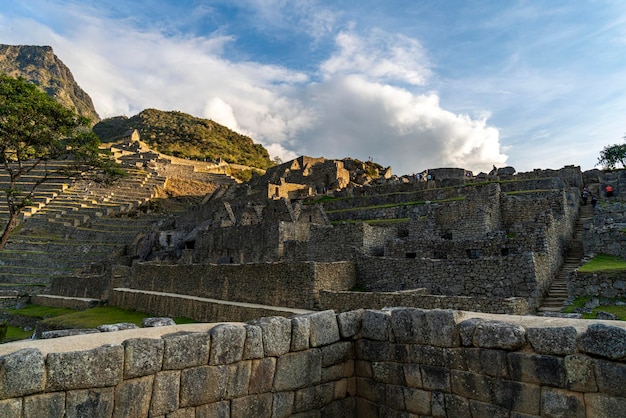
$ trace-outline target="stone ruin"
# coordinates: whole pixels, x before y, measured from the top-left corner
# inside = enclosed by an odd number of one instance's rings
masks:
[[[146,232],[127,247],[127,253],[100,279],[101,285],[77,289],[72,278],[59,278],[53,284],[53,293],[66,296],[81,294],[123,307],[157,314],[165,306],[180,306],[180,312],[169,311],[168,315],[188,315],[200,321],[249,320],[259,315],[254,310],[237,304],[250,303],[261,305],[264,312],[289,309],[334,310],[338,312],[366,307],[373,308],[395,305],[472,310],[497,313],[528,314],[536,311],[561,265],[577,219],[583,175],[578,167],[515,174],[512,168],[476,176],[463,169],[432,169],[430,180],[392,176],[389,170],[378,166],[375,173],[364,163],[302,157],[272,168],[247,183],[223,187],[205,199],[201,205]],[[228,316],[221,316],[216,305],[233,304]],[[180,298],[186,295],[208,299],[180,304]]]
[[[0,347],[0,416],[85,414],[92,416],[355,416],[570,416],[611,417],[626,407],[624,369],[626,330],[623,325],[573,319],[498,315],[487,313],[533,313],[561,264],[576,223],[582,184],[600,194],[605,177],[573,167],[514,174],[510,170],[474,176],[461,169],[430,170],[431,180],[377,174],[377,180],[352,172],[346,177],[339,162],[302,158],[279,167],[277,180],[261,176],[248,184],[224,185],[191,212],[160,220],[145,230],[97,275],[56,277],[48,295],[33,296],[33,302],[54,306],[100,302],[159,315],[186,316],[203,322],[240,321],[247,323],[203,324],[111,332],[66,337],[53,346],[47,340],[18,342]],[[617,201],[586,229],[588,251],[623,251],[608,235],[618,233],[625,211]],[[270,197],[273,186],[303,184],[296,194],[290,186]],[[620,178],[613,179],[618,194]]]
[[[491,315],[447,310],[425,310],[413,308],[391,308],[383,310],[360,310],[338,313],[323,311],[285,317],[277,316],[260,318],[246,323],[194,324],[100,333],[49,340],[36,340],[0,345],[0,416],[21,418],[34,417],[285,417],[355,418],[372,417],[575,417],[604,418],[621,416],[626,406],[626,328],[623,323],[526,316]]]
[[[115,157],[126,165],[154,173],[160,178],[180,177],[217,182],[220,188],[206,196],[202,204],[178,216],[163,218],[142,232],[100,270],[99,276],[58,275],[37,302],[46,304],[45,294],[61,297],[81,297],[113,303],[158,314],[158,308],[145,305],[143,291],[175,293],[177,280],[185,279],[185,295],[218,300],[220,304],[256,303],[271,311],[272,307],[340,311],[365,307],[382,308],[388,304],[523,314],[536,312],[561,267],[577,221],[580,190],[583,184],[598,192],[602,181],[613,181],[619,194],[618,179],[601,178],[597,172],[582,173],[578,167],[517,173],[513,167],[498,168],[487,174],[456,168],[428,169],[419,176],[393,176],[390,168],[350,159],[332,160],[304,156],[273,167],[244,184],[218,174],[221,162],[192,162],[158,154],[139,141],[136,132],[131,132],[111,147]],[[203,321],[252,319],[256,312],[238,307],[233,317],[215,316],[213,307],[192,318]],[[260,295],[255,286],[266,290]]]

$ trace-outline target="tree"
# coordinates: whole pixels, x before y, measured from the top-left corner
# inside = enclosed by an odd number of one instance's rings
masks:
[[[30,204],[39,186],[54,177],[62,176],[68,178],[77,177],[90,168],[101,168],[106,175],[114,175],[118,172],[113,161],[99,150],[99,138],[89,129],[89,119],[78,117],[75,112],[64,107],[33,84],[26,81],[22,78],[14,78],[0,73],[0,165],[8,176],[8,185],[3,188],[9,213],[9,218],[0,237],[0,251],[4,248],[11,232],[17,224],[18,217],[25,207]],[[19,180],[36,168],[43,168],[43,175],[26,188],[20,187]],[[47,165],[52,160],[65,160],[65,165],[59,166]]]
[[[598,164],[603,166],[608,169],[612,169],[617,168],[618,164],[626,168],[626,143],[622,144],[618,144],[607,146],[600,152],[600,156],[598,160]],[[624,140],[626,140],[626,136],[624,136]]]

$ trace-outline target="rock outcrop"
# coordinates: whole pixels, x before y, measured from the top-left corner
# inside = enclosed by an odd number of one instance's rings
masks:
[[[79,115],[89,118],[93,124],[97,123],[100,119],[95,109],[91,98],[76,82],[70,70],[54,53],[50,46],[12,45],[0,44],[0,71],[13,77],[21,76],[25,79],[38,85],[49,95],[65,106],[74,109]]]

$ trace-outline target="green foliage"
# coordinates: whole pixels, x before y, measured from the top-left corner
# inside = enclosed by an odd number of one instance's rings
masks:
[[[55,176],[79,176],[88,168],[102,168],[106,175],[114,174],[114,162],[109,158],[102,155],[98,147],[99,139],[89,129],[89,120],[64,107],[33,84],[26,81],[22,78],[14,78],[0,73],[0,163],[9,177],[9,185],[5,189],[7,208],[9,212],[9,220],[6,224],[0,240],[0,250],[4,246],[20,212],[31,203],[34,194],[39,186]],[[30,190],[22,191],[18,185],[21,177],[30,173],[36,169],[43,169],[44,173],[35,183]],[[66,160],[67,164],[61,169],[47,167],[48,160]]]
[[[137,129],[140,135],[140,139],[159,152],[177,157],[201,160],[213,160],[222,159],[228,162],[265,169],[275,164],[269,157],[269,153],[262,145],[253,143],[252,139],[244,135],[239,134],[211,120],[199,118],[177,111],[161,111],[154,109],[147,109],[130,118],[122,116],[101,120],[93,129],[103,142],[116,141],[129,130]]]
[[[605,146],[601,152],[598,160],[598,164],[603,166],[608,169],[612,169],[616,168],[620,165],[626,168],[626,143],[622,144],[618,144],[607,146]],[[626,136],[624,138],[626,141]]]
[[[588,273],[626,270],[626,261],[624,258],[612,255],[606,254],[598,254],[591,260],[578,268],[578,271],[582,273]]]
[[[54,53],[53,49],[49,46],[21,45],[0,45],[0,72],[14,76],[19,75],[23,76],[26,80],[35,84],[42,90],[66,107],[76,110],[79,115],[87,117],[91,120],[90,125],[97,122],[99,118],[90,97],[76,82],[70,70]]]
[[[65,108],[34,85],[21,78],[15,78],[0,74],[0,159],[3,164],[19,161],[59,158],[66,154],[64,139],[70,136],[74,130],[85,124],[84,120],[76,116],[74,112]]]
[[[250,181],[252,178],[254,173],[253,170],[248,169],[246,170],[240,170],[232,172],[231,175],[241,181],[244,182]]]

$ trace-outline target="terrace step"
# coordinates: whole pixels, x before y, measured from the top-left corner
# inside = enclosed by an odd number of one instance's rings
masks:
[[[245,321],[267,316],[291,316],[314,312],[309,310],[285,307],[231,301],[199,297],[180,294],[141,290],[128,288],[113,288],[110,303],[123,309],[136,309],[137,306],[141,306],[141,311],[152,314],[162,314],[166,311],[168,316],[174,317],[179,316],[188,317],[201,322],[230,321]]]
[[[164,185],[165,179],[154,179],[151,173],[140,170],[131,170],[128,177],[122,180],[116,185],[106,187],[84,182],[72,183],[68,182],[43,184],[33,199],[35,203],[24,211],[24,217],[28,217],[24,230],[25,236],[20,238],[20,233],[13,235],[0,255],[0,281],[7,283],[49,283],[52,277],[77,271],[92,264],[105,260],[112,254],[121,252],[125,245],[131,242],[139,232],[149,228],[155,218],[143,220],[136,219],[126,221],[114,218],[100,222],[94,221],[122,211],[128,211],[150,200],[154,193],[154,184]],[[29,235],[29,230],[41,230],[48,231],[48,239],[33,239],[33,235]],[[35,183],[23,182],[25,188]],[[79,237],[80,242],[72,239],[73,236]],[[6,177],[0,176],[0,185]],[[37,176],[29,176],[33,181]],[[0,210],[0,219],[4,216]],[[8,219],[7,211],[4,218]]]
[[[99,305],[100,301],[99,299],[85,298],[61,296],[46,294],[40,294],[31,296],[31,301],[33,304],[50,307],[63,308],[67,308],[79,310],[86,310]]]

